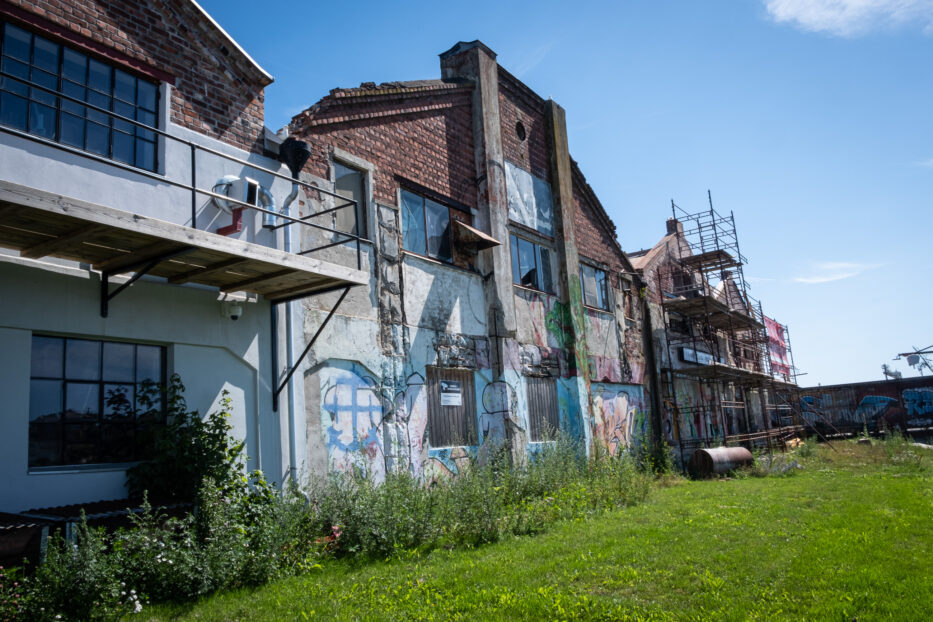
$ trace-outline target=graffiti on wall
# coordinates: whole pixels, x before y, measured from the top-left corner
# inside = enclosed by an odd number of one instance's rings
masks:
[[[922,379],[916,381],[884,381],[806,390],[800,398],[801,413],[805,421],[814,427],[827,429],[838,428],[867,427],[870,431],[882,427],[922,427],[933,426],[933,386],[922,386],[930,381]]]
[[[329,469],[337,472],[354,473],[379,481],[385,478],[385,459],[382,434],[383,408],[379,395],[377,382],[364,366],[349,361],[334,361],[320,370],[321,394],[321,419],[327,448]]]
[[[619,451],[629,447],[648,435],[646,410],[643,389],[640,385],[592,384],[592,406],[594,421],[594,437],[601,442],[611,455],[617,455]]]
[[[665,400],[665,418],[674,430],[671,437],[679,434],[679,440],[688,440],[721,436],[723,432],[711,388],[702,383],[677,379],[675,383],[675,398]]]

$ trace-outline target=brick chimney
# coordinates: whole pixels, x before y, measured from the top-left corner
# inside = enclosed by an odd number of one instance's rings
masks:
[[[678,233],[683,234],[683,224],[678,220],[674,218],[669,218],[666,222],[667,235]]]

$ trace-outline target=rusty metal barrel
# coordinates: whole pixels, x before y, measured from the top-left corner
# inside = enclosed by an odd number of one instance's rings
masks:
[[[696,450],[689,461],[688,468],[691,475],[695,477],[709,477],[715,474],[724,474],[741,467],[751,465],[754,459],[750,451],[743,447],[717,447],[715,448],[701,448]]]

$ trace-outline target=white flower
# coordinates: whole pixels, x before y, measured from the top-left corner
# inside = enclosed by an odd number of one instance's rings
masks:
[[[138,601],[136,601],[135,604],[134,609],[134,613],[139,613],[141,612],[143,608],[142,604]]]

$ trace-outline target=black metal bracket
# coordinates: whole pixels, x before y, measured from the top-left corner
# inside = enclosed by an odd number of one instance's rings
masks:
[[[148,258],[127,266],[121,267],[118,272],[105,270],[101,272],[100,311],[101,317],[107,318],[109,311],[109,302],[164,260],[193,251],[195,247],[187,246],[157,256]],[[111,292],[109,286],[109,278],[115,274],[123,273],[134,270],[134,274],[124,283]]]
[[[273,411],[278,412],[279,396],[301,364],[320,335],[353,286],[345,286],[342,293],[321,324],[303,351],[298,359],[288,371],[285,377],[275,390],[272,397],[273,403]],[[274,345],[277,339],[276,330],[273,329],[272,340]],[[324,292],[312,292],[302,297],[319,294]],[[275,301],[274,306],[289,301]],[[275,359],[278,356],[274,355],[273,360],[273,365],[277,365]],[[273,307],[273,320],[275,317],[276,309]]]

